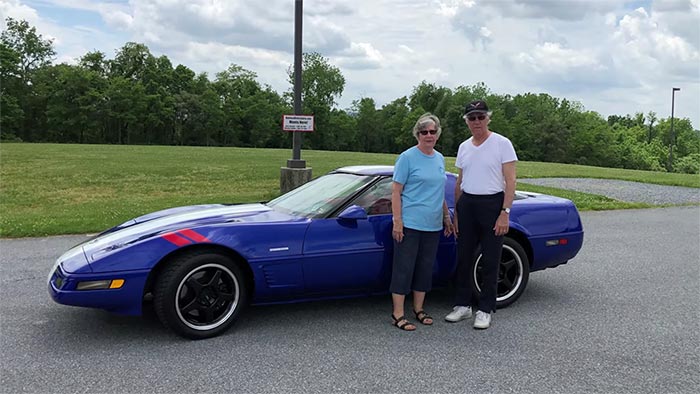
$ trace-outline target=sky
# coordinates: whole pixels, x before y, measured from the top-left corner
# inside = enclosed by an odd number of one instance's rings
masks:
[[[307,0],[303,2],[303,51],[317,51],[340,69],[347,82],[337,107],[349,108],[354,100],[373,97],[379,107],[403,96],[409,96],[415,86],[424,81],[452,89],[484,82],[496,94],[544,93],[577,102],[603,116],[655,112],[659,118],[671,117],[672,87],[682,89],[675,93],[675,117],[689,118],[695,129],[700,129],[700,0]],[[206,72],[211,78],[234,63],[257,73],[259,83],[270,85],[280,94],[290,89],[286,71],[294,62],[294,0],[0,0],[0,22],[4,30],[6,17],[28,20],[44,37],[53,39],[57,62],[73,64],[89,51],[103,51],[110,59],[128,41],[144,43],[155,56],[166,55],[174,65],[182,64],[199,73]]]

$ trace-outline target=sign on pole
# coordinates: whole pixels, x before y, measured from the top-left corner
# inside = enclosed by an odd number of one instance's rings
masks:
[[[314,115],[283,115],[283,130],[290,132],[314,132]]]

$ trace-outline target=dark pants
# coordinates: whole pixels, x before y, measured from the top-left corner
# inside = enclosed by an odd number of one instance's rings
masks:
[[[495,311],[496,304],[498,275],[504,237],[495,235],[494,227],[502,208],[505,193],[499,193],[492,195],[474,195],[463,192],[457,204],[458,224],[459,228],[458,241],[458,262],[456,274],[456,292],[455,305],[462,306],[469,306],[488,313]],[[475,256],[479,246],[481,246],[481,274],[483,283],[480,296],[476,290],[474,274]]]
[[[404,228],[404,239],[399,243],[394,240],[394,251],[392,273],[390,288],[390,293],[405,295],[409,294],[411,290],[415,291],[426,292],[430,291],[432,286],[432,281],[433,267],[436,257],[440,239],[440,231],[436,231],[432,232],[415,230],[408,228]]]

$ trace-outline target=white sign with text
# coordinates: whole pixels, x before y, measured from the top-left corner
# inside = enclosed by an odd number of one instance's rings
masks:
[[[283,130],[292,132],[297,131],[306,132],[310,132],[314,131],[314,115],[283,115]]]

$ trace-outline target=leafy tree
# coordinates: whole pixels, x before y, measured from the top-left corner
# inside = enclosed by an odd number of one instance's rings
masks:
[[[353,102],[352,109],[355,114],[357,130],[357,142],[356,146],[365,152],[384,152],[392,138],[388,139],[389,143],[386,143],[382,137],[385,132],[376,107],[375,101],[370,98],[363,98]]]
[[[330,118],[330,127],[336,131],[337,140],[336,142],[337,150],[348,151],[358,150],[358,139],[362,138],[357,135],[361,133],[361,129],[358,125],[358,120],[343,110],[333,109]]]
[[[50,140],[60,142],[85,143],[99,141],[96,131],[100,129],[101,123],[101,104],[103,100],[106,83],[97,72],[79,67],[62,64],[45,68],[48,80],[42,87],[46,92],[47,102],[46,109],[48,133]]]
[[[0,120],[0,138],[8,140],[15,139],[22,129],[23,117],[24,113],[20,105],[18,94],[22,87],[21,81],[19,77],[19,71],[20,56],[18,52],[8,46],[4,42],[0,42],[0,109],[1,113]]]
[[[131,80],[145,82],[149,67],[155,66],[156,61],[148,48],[143,44],[132,42],[128,42],[123,47],[118,50],[114,59],[109,62],[109,71],[111,76],[119,76]]]
[[[566,162],[577,164],[599,166],[604,166],[608,165],[610,158],[614,158],[615,155],[611,148],[613,145],[611,140],[612,136],[610,132],[610,128],[605,120],[598,113],[588,111],[577,114],[572,126],[572,135],[569,148],[569,157]]]
[[[384,105],[378,115],[379,123],[382,127],[379,131],[390,139],[387,147],[383,152],[399,153],[414,144],[415,140],[411,140],[410,132],[412,124],[406,128],[406,123],[410,121],[409,116],[408,98],[404,96]]]
[[[291,139],[285,138],[287,133],[282,131],[281,119],[283,114],[291,113],[291,109],[280,95],[269,86],[265,86],[264,89],[257,91],[255,95],[251,96],[246,104],[248,109],[248,115],[251,119],[252,130],[254,131],[253,146],[257,147],[274,148],[291,148]]]
[[[307,141],[311,149],[327,149],[326,144],[332,144],[336,137],[335,132],[330,126],[330,117],[331,109],[336,105],[336,99],[341,96],[345,85],[345,79],[339,69],[330,63],[327,58],[316,52],[303,53],[302,66],[302,113],[314,115],[316,130],[308,135]],[[286,96],[292,104],[294,79],[295,75],[291,66],[288,70],[289,83],[293,86]]]
[[[110,62],[105,58],[105,53],[98,51],[89,52],[80,58],[79,62],[79,66],[84,69],[89,70],[96,73],[100,76],[105,77],[107,76],[107,70],[109,66]]]
[[[127,144],[131,143],[132,136],[137,135],[143,130],[143,122],[146,105],[146,98],[144,86],[139,82],[135,82],[121,76],[115,76],[110,78],[105,93],[104,111],[105,115],[104,120],[105,124],[104,131],[104,141],[108,143]]]
[[[252,139],[256,137],[257,130],[252,129],[256,114],[251,114],[255,111],[250,105],[257,100],[253,99],[262,89],[256,79],[256,74],[236,64],[231,64],[227,70],[217,74],[216,79],[213,86],[220,99],[220,103],[223,108],[225,127],[218,139],[237,146],[256,146]]]
[[[422,108],[426,111],[434,114],[440,118],[444,114],[437,110],[445,97],[451,96],[451,92],[448,88],[436,86],[436,85],[422,81],[418,86],[414,87],[413,91],[409,98],[409,107],[413,110],[417,108]]]
[[[6,21],[7,28],[0,35],[0,40],[4,45],[13,50],[19,55],[19,65],[17,72],[19,77],[25,85],[30,81],[31,73],[41,67],[50,65],[51,62],[56,53],[53,48],[53,40],[49,39],[43,39],[42,35],[36,33],[36,28],[29,25],[27,21],[19,21],[7,16]]]
[[[15,133],[23,140],[32,141],[32,132],[41,133],[42,126],[39,122],[44,116],[43,100],[31,98],[33,74],[42,67],[50,65],[55,53],[52,40],[44,38],[36,32],[36,28],[31,26],[25,21],[19,21],[7,16],[6,21],[7,28],[0,34],[2,73],[2,96],[8,95],[14,97],[3,99],[3,106],[8,105],[8,118],[7,123],[10,132]],[[13,81],[16,77],[17,81]]]

